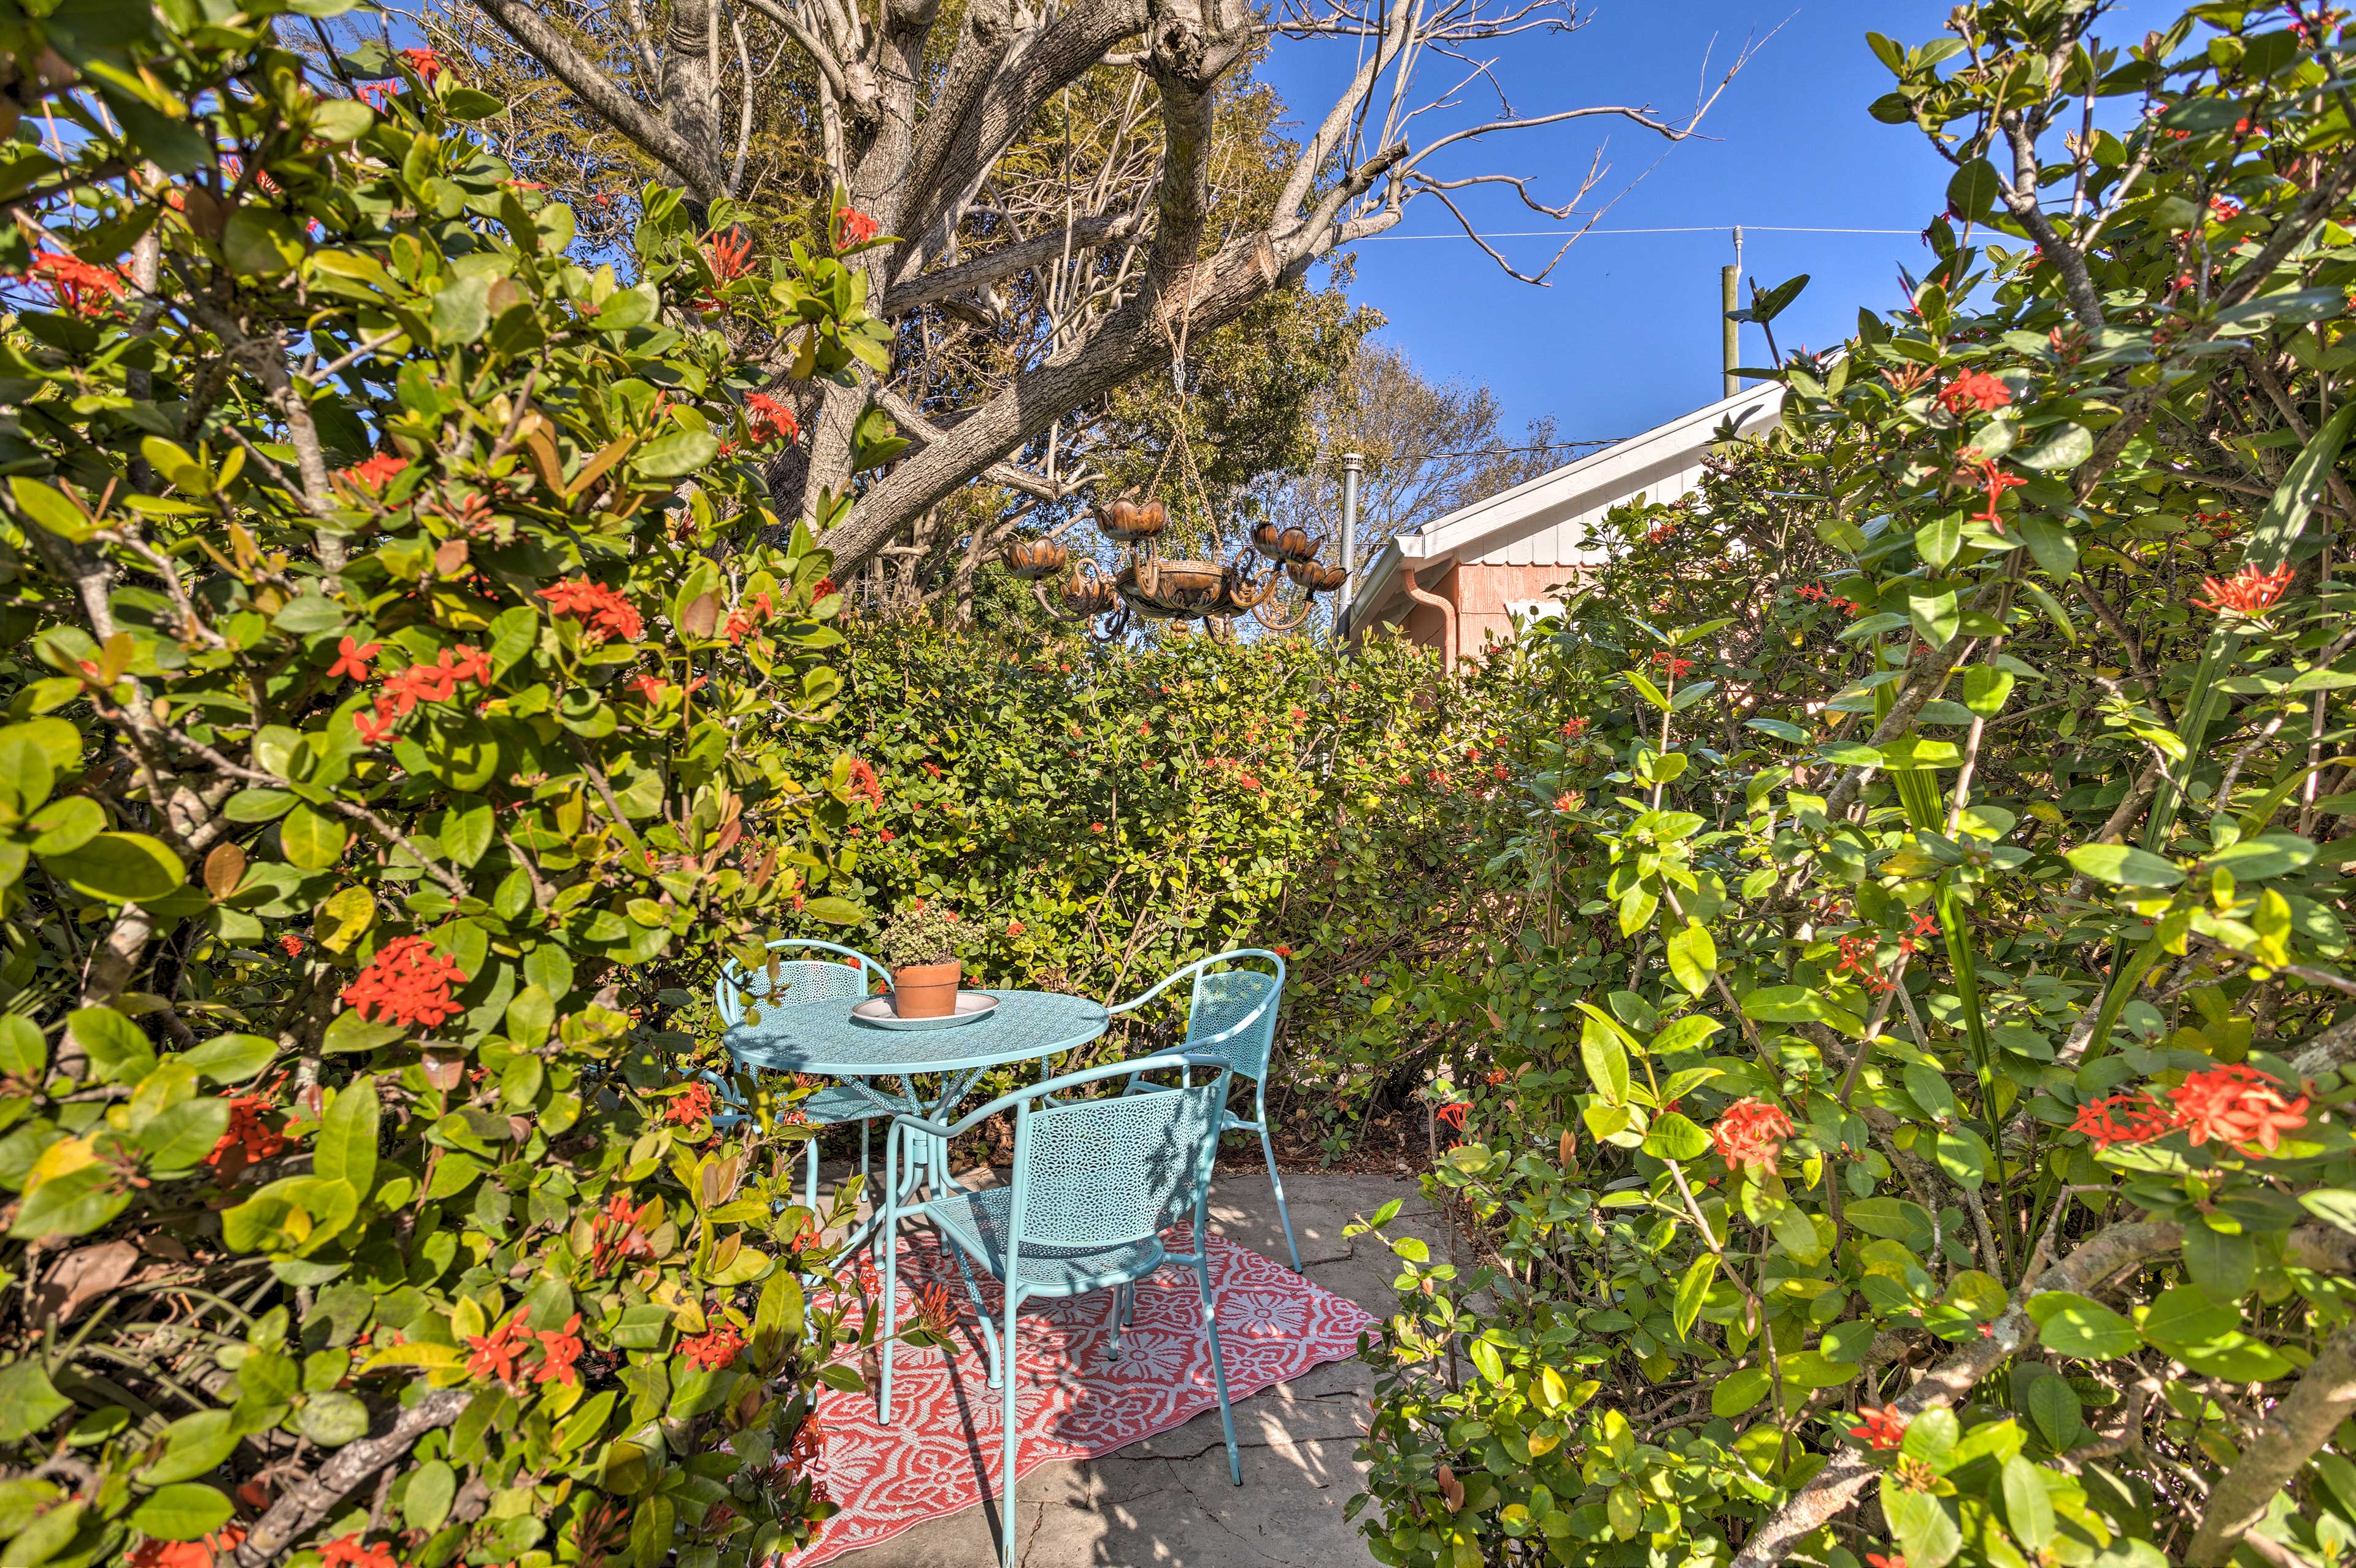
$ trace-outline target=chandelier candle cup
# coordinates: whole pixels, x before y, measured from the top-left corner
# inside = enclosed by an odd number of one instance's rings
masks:
[[[1047,539],[1018,540],[1007,546],[1003,553],[1003,561],[1012,574],[1023,581],[1038,581],[1059,573],[1070,561],[1069,550],[1062,544]]]
[[[1098,529],[1108,539],[1122,544],[1135,544],[1151,540],[1162,533],[1168,525],[1168,514],[1163,503],[1157,499],[1142,501],[1123,497],[1113,502],[1109,507],[1096,508],[1094,516]]]
[[[937,901],[923,901],[902,906],[884,927],[880,943],[881,955],[891,970],[894,1014],[902,1019],[933,1019],[951,1016],[956,1010],[962,969],[956,950],[957,929],[954,915]]]

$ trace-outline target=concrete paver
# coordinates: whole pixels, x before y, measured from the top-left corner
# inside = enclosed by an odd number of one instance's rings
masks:
[[[1342,1514],[1365,1470],[1355,1458],[1374,1373],[1354,1359],[1320,1365],[1293,1381],[1269,1389],[1234,1406],[1245,1485],[1230,1482],[1217,1411],[1097,1460],[1042,1465],[1020,1484],[1018,1515],[1023,1568],[1073,1568],[1098,1564],[1180,1568],[1286,1568],[1370,1563],[1355,1524]],[[1408,1179],[1302,1172],[1288,1174],[1285,1188],[1305,1272],[1313,1282],[1381,1317],[1390,1313],[1395,1264],[1387,1249],[1369,1237],[1344,1239],[1344,1227],[1396,1197],[1404,1200],[1398,1226],[1445,1251],[1444,1224]],[[894,1540],[836,1560],[851,1568],[944,1568],[996,1562],[998,1513],[994,1499],[911,1530]],[[1214,1224],[1228,1239],[1282,1261],[1285,1245],[1267,1176],[1221,1171],[1212,1192]]]

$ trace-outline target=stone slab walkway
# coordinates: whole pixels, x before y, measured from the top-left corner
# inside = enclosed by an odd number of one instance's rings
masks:
[[[1371,1563],[1355,1524],[1342,1515],[1364,1469],[1354,1458],[1372,1384],[1373,1369],[1350,1360],[1329,1363],[1235,1405],[1244,1485],[1230,1482],[1216,1409],[1180,1427],[1097,1460],[1044,1465],[1023,1478],[1019,1490],[1020,1563],[1026,1568],[1170,1565],[1173,1568],[1320,1568]],[[1298,1173],[1287,1178],[1287,1195],[1306,1274],[1321,1286],[1387,1317],[1395,1266],[1387,1249],[1367,1236],[1344,1240],[1344,1227],[1396,1197],[1405,1200],[1398,1226],[1446,1251],[1442,1225],[1408,1179]],[[890,1541],[834,1560],[847,1568],[958,1568],[997,1562],[997,1505],[989,1502],[911,1530]],[[1287,1254],[1266,1176],[1221,1173],[1212,1192],[1215,1224],[1227,1238],[1281,1261]]]

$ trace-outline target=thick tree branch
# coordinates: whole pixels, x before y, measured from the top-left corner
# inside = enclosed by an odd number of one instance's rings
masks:
[[[2337,1330],[2300,1376],[2296,1387],[2265,1413],[2234,1465],[2211,1492],[2197,1531],[2183,1557],[2188,1568],[2222,1568],[2265,1515],[2270,1504],[2356,1406],[2356,1325]]]
[[[1122,243],[1139,234],[1146,225],[1141,214],[1126,213],[1081,218],[1070,226],[1003,246],[956,265],[914,277],[894,286],[884,298],[879,314],[894,318],[1037,267],[1086,247]]]
[[[415,1405],[402,1411],[387,1433],[345,1445],[310,1474],[295,1480],[252,1528],[230,1555],[240,1568],[262,1568],[284,1555],[305,1534],[327,1518],[348,1494],[384,1467],[397,1462],[425,1432],[452,1424],[472,1401],[470,1390],[445,1389],[430,1392]]]
[[[666,166],[668,172],[696,196],[709,202],[727,195],[718,167],[685,135],[633,99],[526,0],[476,0],[476,4],[521,47],[550,69],[594,112]]]

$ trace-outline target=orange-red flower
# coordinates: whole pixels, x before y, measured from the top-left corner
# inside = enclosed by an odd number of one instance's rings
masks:
[[[1559,733],[1566,739],[1577,740],[1583,736],[1590,725],[1590,720],[1584,717],[1575,717],[1566,720],[1560,727]]]
[[[879,230],[879,223],[871,216],[848,206],[838,207],[835,214],[841,236],[839,248],[861,245],[873,239]]]
[[[230,1098],[229,1125],[205,1161],[229,1178],[248,1164],[273,1157],[288,1147],[291,1141],[284,1133],[262,1121],[262,1113],[274,1108],[270,1091]]]
[[[1730,1171],[1746,1168],[1773,1172],[1783,1141],[1796,1131],[1793,1121],[1781,1108],[1748,1096],[1727,1108],[1713,1130],[1713,1141]]]
[[[462,1010],[451,995],[451,987],[468,980],[454,959],[434,955],[431,943],[423,936],[404,935],[386,943],[368,967],[341,991],[342,998],[373,1021],[434,1027]]]
[[[584,624],[585,640],[594,645],[612,635],[628,641],[637,641],[643,635],[643,620],[637,609],[616,590],[584,578],[557,583],[540,592],[552,614],[573,616]]]
[[[923,1327],[931,1332],[945,1339],[952,1333],[958,1317],[957,1305],[946,1285],[937,1282],[924,1285],[915,1292],[916,1312]]]
[[[731,645],[739,643],[744,636],[774,614],[774,603],[771,595],[766,591],[757,591],[748,596],[731,613],[723,629]]]
[[[716,1103],[713,1092],[708,1084],[699,1083],[691,1085],[681,1093],[672,1098],[666,1108],[666,1119],[676,1125],[691,1125],[708,1121]]]
[[[2254,566],[2245,566],[2233,579],[2204,578],[2203,585],[2207,597],[2193,597],[2191,603],[2220,614],[2228,611],[2248,617],[2258,617],[2273,605],[2295,579],[2295,570],[2287,563],[2271,572],[2261,571]]]
[[[532,1336],[525,1328],[526,1312],[520,1307],[509,1320],[485,1336],[468,1336],[467,1346],[473,1351],[466,1369],[469,1377],[491,1377],[503,1383],[514,1382],[521,1356],[530,1349]]]
[[[1988,523],[1998,533],[2003,533],[2003,523],[1997,512],[1998,500],[2006,490],[2025,485],[2028,480],[2003,473],[1994,459],[1985,459],[1976,465],[1976,483],[1986,488],[1985,509],[1971,519]]]
[[[2194,1147],[2212,1139],[2233,1146],[2247,1156],[2275,1151],[2283,1133],[2306,1125],[2307,1096],[2286,1101],[2276,1080],[2246,1065],[2225,1065],[2191,1073],[2183,1083],[2169,1092],[2178,1125],[2188,1130]]]
[[[1849,1429],[1850,1435],[1875,1449],[1895,1449],[1901,1445],[1907,1424],[1906,1421],[1894,1406],[1860,1407],[1861,1424]]]
[[[402,57],[423,81],[432,83],[445,69],[444,63],[433,49],[423,48],[410,48],[401,50]]]
[[[371,493],[380,492],[387,483],[409,466],[409,459],[393,453],[380,452],[362,462],[339,471],[338,477]]]
[[[1983,371],[1971,371],[1953,381],[1940,392],[1938,401],[1952,413],[1960,415],[1970,410],[1987,411],[2008,405],[2012,400],[2009,391],[1997,378]]]
[[[568,1384],[578,1381],[574,1363],[584,1348],[584,1343],[577,1334],[582,1316],[576,1311],[559,1331],[538,1331],[534,1337],[539,1340],[543,1353],[542,1363],[534,1374],[534,1382],[543,1384],[554,1381]]]
[[[723,1322],[709,1329],[705,1334],[682,1340],[680,1346],[680,1353],[696,1366],[707,1371],[718,1371],[732,1365],[746,1342],[734,1326]]]
[[[880,809],[884,803],[880,782],[872,765],[864,760],[853,758],[849,764],[848,790],[853,796],[864,796],[874,809]]]
[[[126,282],[120,270],[91,263],[68,252],[45,250],[33,258],[27,275],[46,288],[56,304],[79,315],[96,315],[123,292]]]
[[[705,256],[713,278],[712,290],[705,295],[705,303],[717,306],[718,291],[737,279],[750,275],[755,268],[752,259],[753,240],[749,232],[739,225],[724,234],[713,236],[705,248]]]
[[[381,644],[374,642],[358,644],[351,636],[344,636],[339,642],[337,656],[327,673],[330,679],[347,676],[353,680],[365,681],[370,677],[369,663],[381,649]]]
[[[766,394],[754,392],[746,398],[746,422],[748,432],[756,443],[763,444],[780,440],[796,440],[799,434],[798,422],[790,408]]]

